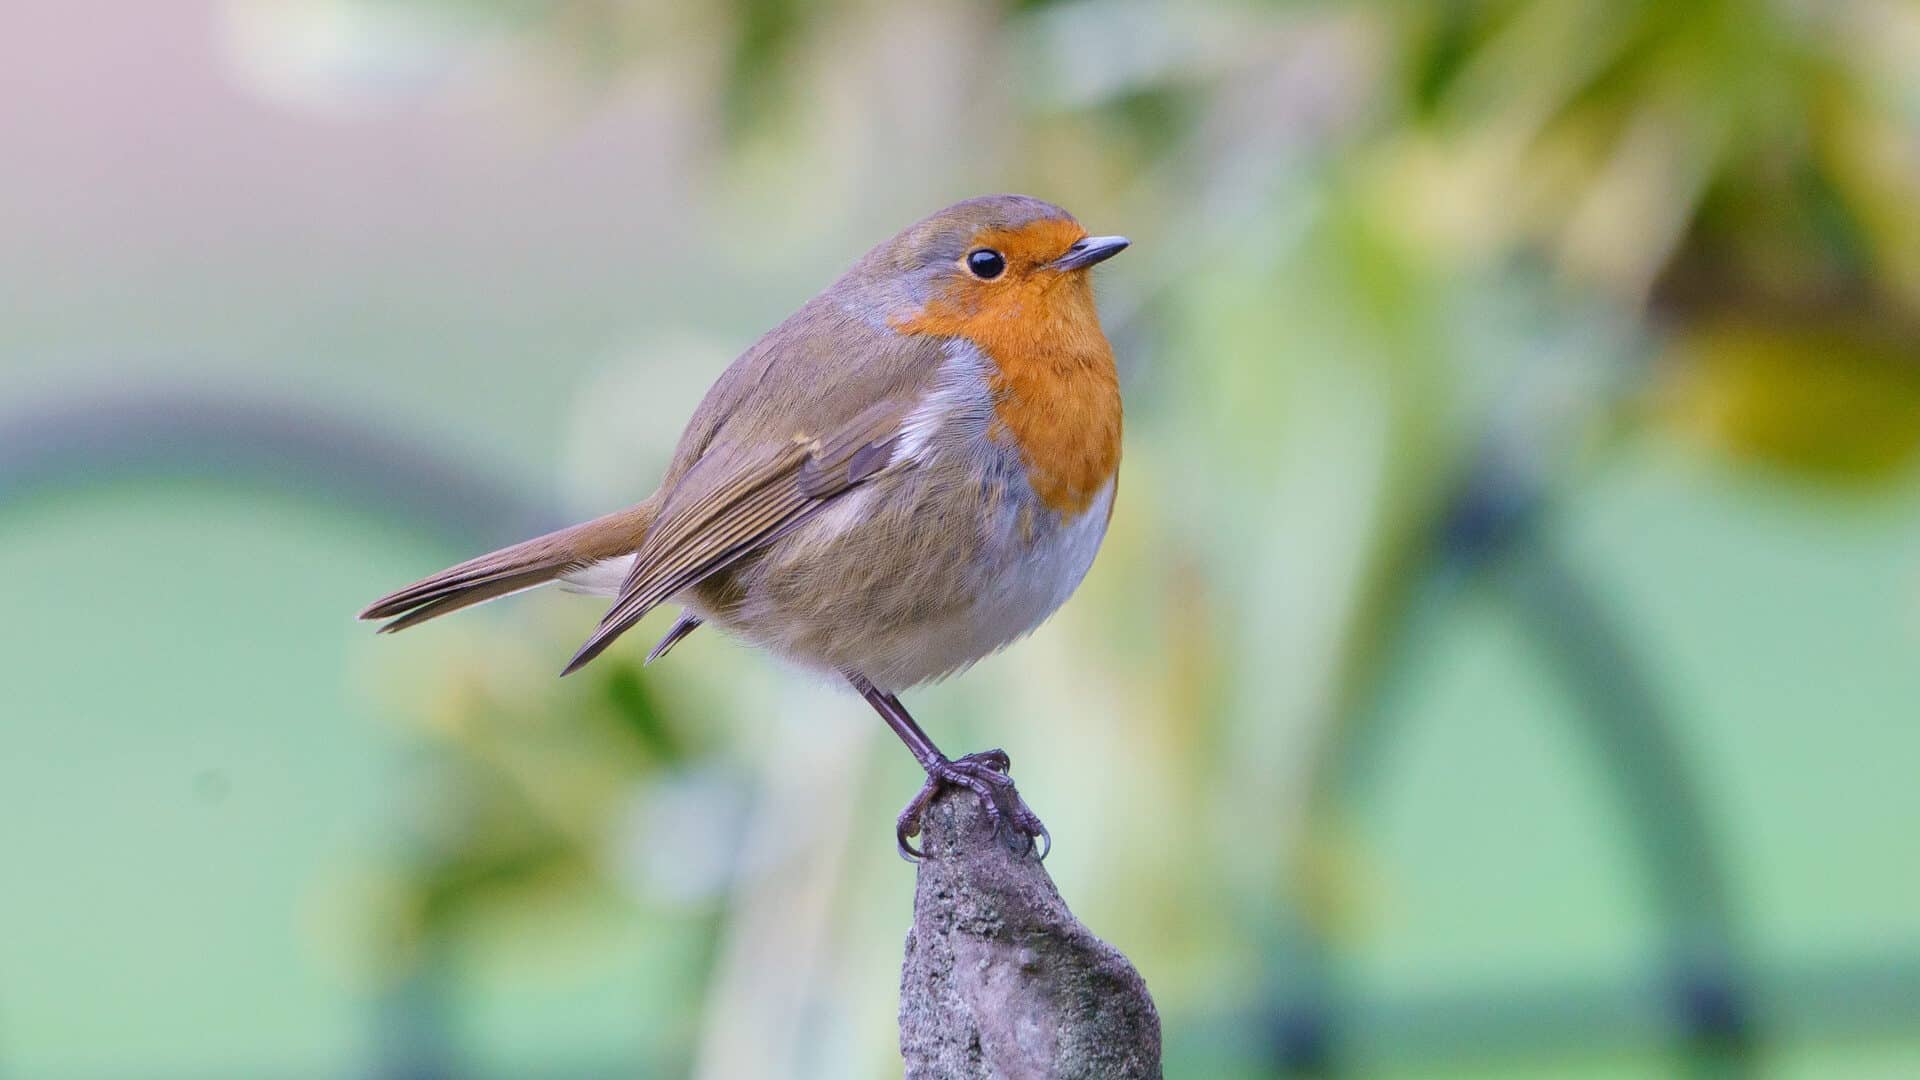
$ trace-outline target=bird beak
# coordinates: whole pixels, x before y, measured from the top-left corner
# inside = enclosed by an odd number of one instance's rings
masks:
[[[1048,265],[1055,270],[1066,271],[1083,269],[1104,261],[1126,249],[1131,242],[1124,236],[1093,236],[1081,239],[1072,245],[1065,254]]]

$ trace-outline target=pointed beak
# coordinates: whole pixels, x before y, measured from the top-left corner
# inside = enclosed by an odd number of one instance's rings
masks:
[[[1130,241],[1124,236],[1093,236],[1081,239],[1072,245],[1067,252],[1050,264],[1052,269],[1066,271],[1083,269],[1104,261],[1116,255],[1130,246]]]

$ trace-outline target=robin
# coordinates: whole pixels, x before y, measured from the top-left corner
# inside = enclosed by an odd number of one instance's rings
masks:
[[[547,582],[614,597],[613,605],[561,674],[589,663],[658,604],[676,600],[683,612],[646,659],[649,664],[706,622],[801,666],[842,678],[869,702],[925,769],[926,783],[897,819],[896,839],[902,854],[913,859],[924,807],[943,785],[965,786],[983,799],[990,821],[1013,829],[1029,848],[1051,838],[1012,784],[1009,757],[999,749],[949,760],[908,713],[897,693],[959,671],[1032,631],[1066,600],[1088,571],[1111,518],[1121,446],[1122,407],[1112,350],[1099,322],[1088,270],[1129,246],[1124,236],[1090,236],[1067,211],[1031,196],[999,195],[966,200],[933,214],[879,245],[731,364],[692,415],[657,491],[638,505],[472,559],[383,597],[360,614],[390,632]]]

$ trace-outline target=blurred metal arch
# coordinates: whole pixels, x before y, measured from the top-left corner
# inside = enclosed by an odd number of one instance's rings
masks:
[[[1659,1026],[1678,1035],[1685,1067],[1695,1076],[1749,1076],[1759,1043],[1755,999],[1736,907],[1706,808],[1673,734],[1678,727],[1646,669],[1610,615],[1544,533],[1553,508],[1545,483],[1518,466],[1511,451],[1490,440],[1444,508],[1410,578],[1375,672],[1336,730],[1314,773],[1308,830],[1324,830],[1363,795],[1379,751],[1395,734],[1392,671],[1406,662],[1410,642],[1447,611],[1467,585],[1499,571],[1503,605],[1530,630],[1537,654],[1567,690],[1590,746],[1612,782],[1615,803],[1633,835],[1644,887],[1661,936],[1657,968],[1665,1005],[1646,1018],[1600,996],[1561,993],[1565,1008],[1515,995],[1516,1012],[1569,1038],[1584,1020],[1589,1040],[1597,1004],[1627,1026]],[[1299,925],[1280,946],[1291,975],[1276,985],[1267,1039],[1275,1065],[1295,1075],[1345,1075],[1341,1030],[1352,1006],[1330,951],[1308,928]]]
[[[140,479],[175,477],[255,489],[372,514],[401,527],[416,528],[458,553],[547,531],[562,523],[560,507],[506,485],[421,442],[288,403],[157,388],[66,401],[0,419],[0,516],[30,503],[34,496]],[[372,1075],[410,1080],[438,1080],[460,1074],[441,955],[427,955],[417,972],[389,987],[369,1018],[375,1055]]]
[[[0,419],[0,512],[34,494],[129,479],[169,476],[261,487],[315,501],[330,501],[418,527],[462,550],[495,538],[516,539],[558,526],[560,507],[498,481],[421,442],[289,403],[160,387],[64,400]]]

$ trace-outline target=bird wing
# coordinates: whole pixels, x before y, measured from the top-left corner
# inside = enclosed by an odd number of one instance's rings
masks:
[[[821,436],[800,435],[769,446],[711,446],[676,485],[640,547],[613,606],[562,673],[571,673],[593,659],[654,607],[798,527],[844,493],[877,474],[889,464],[910,402],[894,398],[871,406],[834,431]]]

